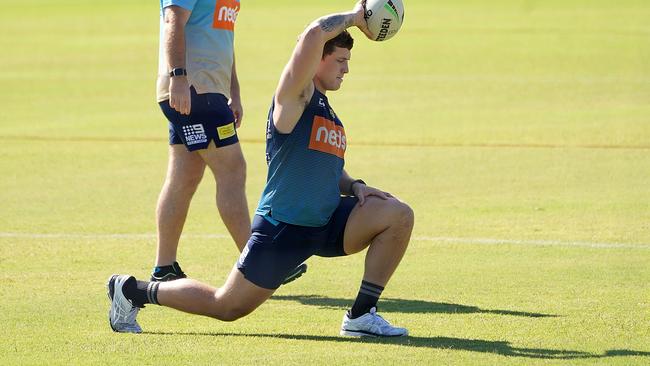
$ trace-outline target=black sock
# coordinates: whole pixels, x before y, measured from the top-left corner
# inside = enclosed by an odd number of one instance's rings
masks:
[[[155,275],[161,277],[165,275],[165,274],[172,273],[178,275],[182,274],[183,273],[177,261],[176,260],[173,264],[164,266],[156,266],[153,271]]]
[[[157,298],[158,287],[161,283],[157,282],[139,281],[133,277],[126,280],[122,288],[125,297],[132,301],[133,305],[139,307],[144,307],[144,305],[149,303],[159,305]]]
[[[156,266],[153,271],[154,274],[158,276],[162,276],[168,273],[175,273],[175,271],[173,265],[169,265],[165,266]]]
[[[366,281],[362,281],[360,289],[356,299],[350,311],[350,318],[354,319],[360,316],[369,312],[372,307],[376,307],[379,298],[384,288],[384,287]]]

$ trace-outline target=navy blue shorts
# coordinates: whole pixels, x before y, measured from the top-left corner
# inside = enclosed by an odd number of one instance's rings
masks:
[[[215,93],[197,94],[195,89],[191,86],[191,109],[189,115],[184,115],[169,106],[169,100],[161,101],[159,105],[169,122],[169,145],[184,144],[189,151],[193,151],[207,148],[212,140],[218,148],[239,142],[234,123],[235,118],[228,104],[227,98],[222,94]]]
[[[300,264],[313,255],[328,257],[345,256],[343,242],[345,229],[350,213],[359,200],[355,197],[341,197],[339,205],[326,225],[319,227],[310,227],[294,225],[276,221],[256,214],[252,224],[252,234],[237,263],[237,267],[243,274],[245,278],[258,286],[269,289],[277,289],[288,275]]]

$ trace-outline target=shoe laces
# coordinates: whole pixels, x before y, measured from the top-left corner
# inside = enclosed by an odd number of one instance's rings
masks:
[[[375,325],[381,328],[388,326],[388,327],[392,327],[392,325],[380,315],[376,312],[376,307],[372,307],[369,312],[369,313],[372,317],[374,325]]]

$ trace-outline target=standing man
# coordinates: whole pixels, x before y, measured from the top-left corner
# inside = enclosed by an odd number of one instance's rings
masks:
[[[234,55],[234,27],[240,7],[240,0],[161,0],[161,26],[157,99],[164,114],[169,121],[169,159],[167,175],[157,203],[157,227],[158,239],[156,264],[151,277],[151,281],[166,281],[186,277],[176,259],[178,245],[191,200],[201,180],[207,164],[216,180],[216,202],[221,218],[240,251],[244,248],[250,234],[251,226],[245,193],[246,165],[238,139],[236,130],[241,125],[243,113]],[[306,271],[306,265],[302,264],[289,274],[285,282],[295,279]]]
[[[394,326],[377,314],[377,302],[384,288],[401,261],[409,242],[414,220],[413,212],[409,206],[381,190],[368,186],[361,180],[351,178],[343,168],[347,144],[343,125],[329,104],[326,93],[339,89],[347,72],[354,40],[345,29],[355,26],[367,33],[364,8],[360,1],[352,11],[329,15],[313,21],[302,34],[279,81],[267,120],[267,157],[269,168],[266,185],[256,212],[252,233],[246,247],[221,289],[188,278],[163,283],[140,281],[129,275],[114,275],[109,278],[107,289],[112,304],[108,315],[113,331],[138,333],[142,331],[136,320],[138,310],[146,304],[156,304],[225,321],[233,321],[252,312],[270,297],[294,268],[312,255],[327,257],[351,255],[367,249],[363,278],[356,298],[349,311],[344,314],[340,335],[387,337],[408,335],[407,329]]]

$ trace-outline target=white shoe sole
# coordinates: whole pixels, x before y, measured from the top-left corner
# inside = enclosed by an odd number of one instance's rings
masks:
[[[374,338],[385,337],[387,338],[402,337],[408,336],[408,332],[404,334],[394,335],[383,335],[372,333],[360,331],[355,331],[342,329],[339,334],[343,336],[360,337],[370,337]]]

